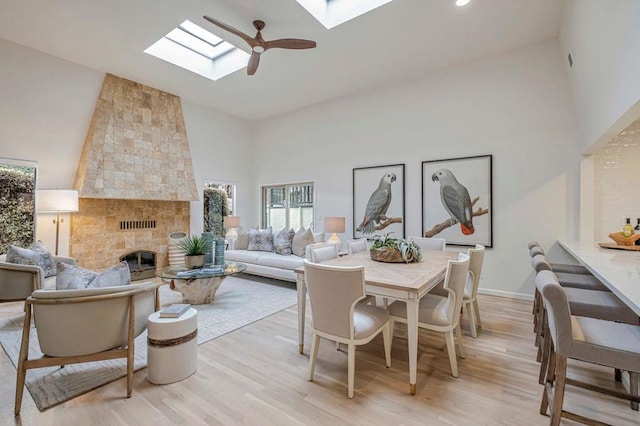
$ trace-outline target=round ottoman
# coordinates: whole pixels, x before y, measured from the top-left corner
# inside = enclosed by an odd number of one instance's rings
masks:
[[[166,384],[175,382],[185,379],[195,373],[197,366],[197,309],[191,308],[177,318],[159,318],[159,312],[152,313],[148,319],[148,344],[147,348],[148,370],[148,381],[154,384]]]

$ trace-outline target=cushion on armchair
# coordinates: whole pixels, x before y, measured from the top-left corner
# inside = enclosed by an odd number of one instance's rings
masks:
[[[52,255],[46,248],[42,242],[38,241],[26,249],[11,245],[7,253],[6,260],[9,263],[38,266],[44,271],[44,278],[56,275],[57,271],[55,262]]]
[[[56,290],[70,290],[90,288],[97,288],[121,286],[130,284],[130,271],[127,262],[123,262],[108,268],[101,273],[97,273],[93,271],[76,266],[68,265],[60,262],[57,264],[58,272],[56,279]]]

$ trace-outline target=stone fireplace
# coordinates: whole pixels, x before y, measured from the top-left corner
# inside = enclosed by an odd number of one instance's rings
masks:
[[[107,73],[84,144],[74,186],[80,192],[79,212],[72,216],[70,255],[78,259],[79,264],[87,269],[100,270],[119,262],[120,257],[137,250],[155,251],[157,267],[168,266],[167,238],[170,233],[178,231],[189,232],[189,201],[197,201],[198,197],[180,98],[165,92],[131,81]]]

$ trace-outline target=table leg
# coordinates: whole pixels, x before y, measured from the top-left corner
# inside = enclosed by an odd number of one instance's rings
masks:
[[[406,300],[407,316],[407,328],[408,350],[409,362],[410,384],[410,391],[411,395],[415,395],[416,391],[417,373],[417,360],[418,326],[418,318],[419,300]]]
[[[303,354],[304,341],[305,325],[306,296],[306,283],[304,278],[304,274],[298,273],[296,278],[297,292],[298,320],[299,346],[298,348],[299,354]]]

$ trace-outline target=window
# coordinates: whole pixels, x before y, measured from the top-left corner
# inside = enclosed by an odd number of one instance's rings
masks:
[[[35,214],[34,195],[36,183],[37,162],[0,158],[0,254],[6,254],[11,244],[23,247],[27,247],[34,242],[35,226]]]
[[[145,52],[166,61],[212,80],[216,80],[247,66],[250,55],[210,32],[191,22],[186,20],[151,46],[145,50]]]
[[[263,186],[262,191],[262,227],[265,228],[271,226],[276,230],[287,228],[299,229],[300,227],[313,228],[314,216],[314,184],[309,182],[292,184]]]
[[[392,0],[296,0],[301,5],[322,24],[329,29],[346,22],[385,4]]]

